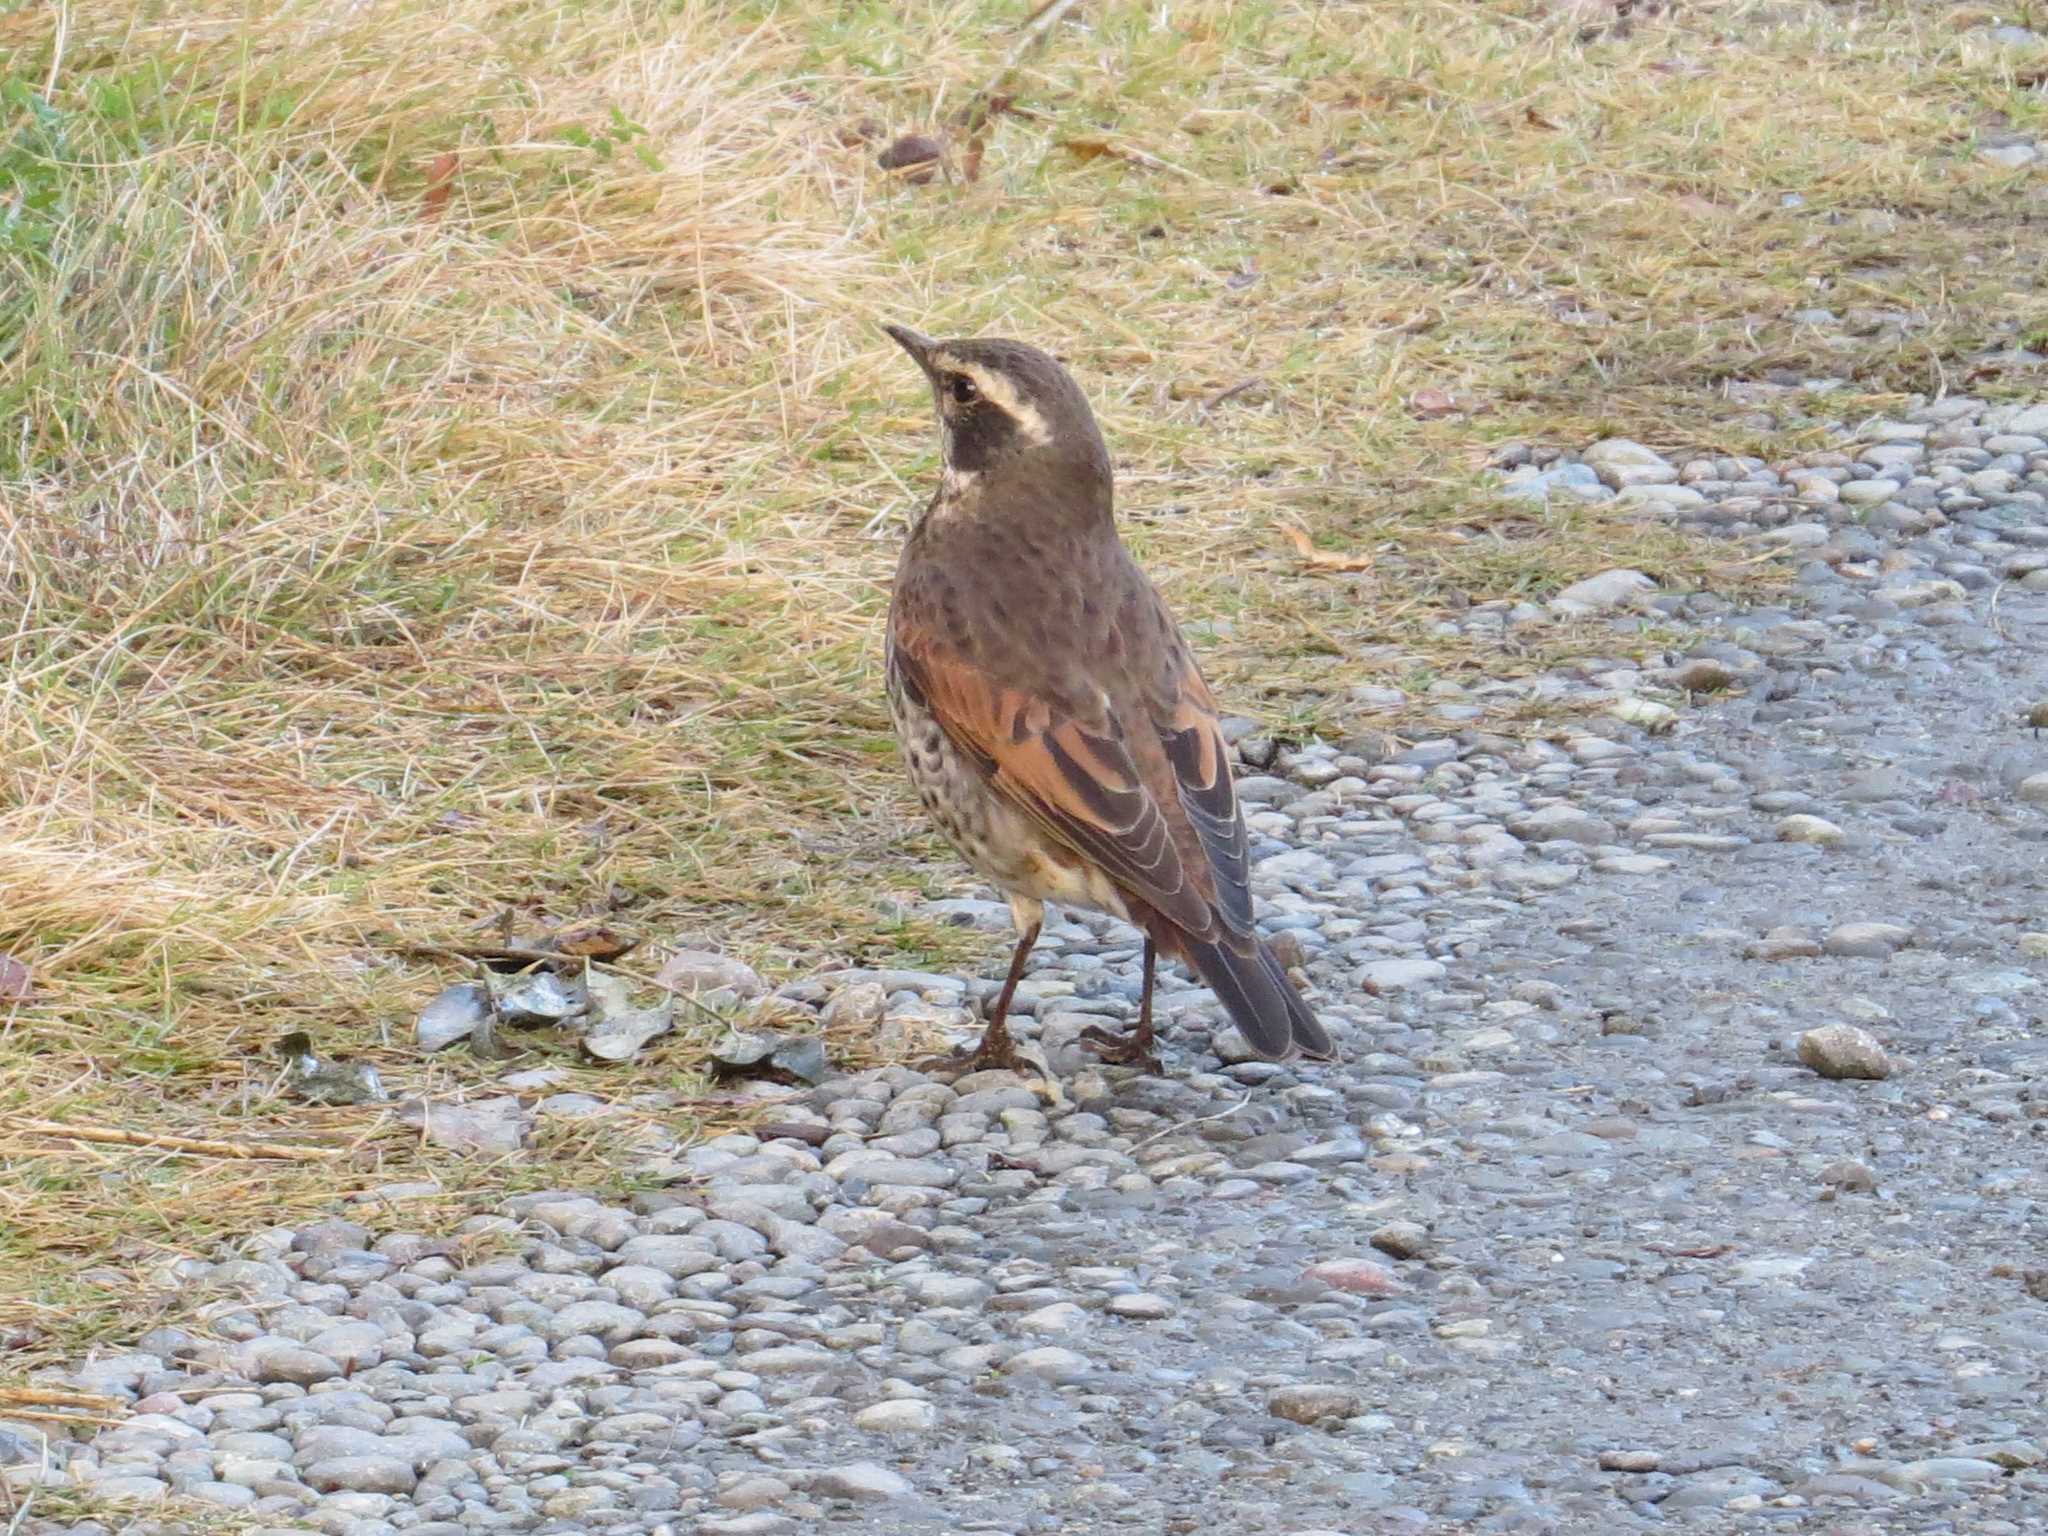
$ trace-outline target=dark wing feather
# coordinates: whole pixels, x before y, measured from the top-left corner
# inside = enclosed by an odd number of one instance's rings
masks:
[[[1221,731],[1214,699],[1192,660],[1183,651],[1177,685],[1164,720],[1159,723],[1161,741],[1177,782],[1178,799],[1210,865],[1216,913],[1224,929],[1235,935],[1249,934],[1253,923],[1247,835],[1236,798],[1227,745]]]
[[[1178,818],[1178,800],[1164,805],[1149,787],[1118,720],[1103,706],[1085,714],[1019,688],[1005,687],[943,646],[903,614],[892,625],[893,658],[900,684],[910,689],[958,748],[983,767],[991,787],[1038,824],[1056,842],[1087,858],[1141,904],[1188,932],[1205,935],[1216,927],[1205,870],[1190,870],[1169,817]]]

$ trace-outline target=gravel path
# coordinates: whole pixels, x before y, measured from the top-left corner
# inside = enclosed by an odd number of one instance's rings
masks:
[[[783,1114],[778,1138],[727,1137],[683,1157],[702,1181],[616,1209],[573,1194],[523,1197],[467,1230],[518,1225],[515,1251],[462,1263],[442,1237],[328,1224],[189,1271],[220,1296],[207,1338],[160,1332],[67,1378],[135,1401],[126,1424],[44,1458],[34,1425],[0,1425],[0,1460],[16,1498],[48,1481],[142,1500],[136,1529],[186,1529],[203,1503],[265,1528],[384,1533],[1146,1532],[2042,1531],[2048,1520],[2048,752],[2023,719],[2048,693],[2048,412],[1948,400],[1780,471],[1733,459],[1672,466],[1627,443],[1512,471],[1516,495],[1623,495],[1651,515],[1805,560],[1796,601],[1744,613],[1609,572],[1553,605],[1597,624],[1687,620],[1700,636],[1664,675],[1615,664],[1443,695],[1452,719],[1519,697],[1632,699],[1559,744],[1515,745],[1475,729],[1374,762],[1329,745],[1288,754],[1245,740],[1263,910],[1292,937],[1344,1054],[1336,1065],[1284,1068],[1209,1052],[1204,993],[1167,985],[1167,1079],[1086,1065],[1072,1043],[1086,1023],[1134,1011],[1137,951],[1128,931],[1090,921],[1051,926],[1019,1003],[1063,1080],[1058,1096],[1001,1073],[942,1084],[901,1068],[829,1083]],[[958,1023],[989,980],[849,972],[785,989],[794,998],[903,1025]],[[1458,621],[1507,633],[1554,615],[1492,604]],[[941,903],[958,921],[1001,926],[994,902]],[[28,1513],[27,1532],[114,1529]]]

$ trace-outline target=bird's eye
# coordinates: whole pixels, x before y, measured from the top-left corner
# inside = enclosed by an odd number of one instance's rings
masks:
[[[979,391],[971,379],[963,375],[954,375],[950,381],[949,392],[956,403],[963,405],[971,404],[979,398]]]

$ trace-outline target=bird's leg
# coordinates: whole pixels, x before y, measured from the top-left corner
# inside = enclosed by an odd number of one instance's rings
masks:
[[[1022,931],[1004,984],[991,1011],[989,1021],[979,1043],[966,1060],[967,1071],[995,1068],[1022,1071],[1027,1065],[1017,1054],[1007,1028],[1007,1016],[1017,987],[1023,975],[1027,959],[1040,934],[1043,918],[1031,921]]]
[[[1140,1066],[1157,1073],[1161,1066],[1153,1050],[1154,1034],[1152,1019],[1152,1004],[1156,969],[1157,947],[1153,938],[1147,934],[1144,950],[1144,964],[1139,1017],[1136,1028],[1128,1034],[1118,1035],[1099,1027],[1091,1027],[1083,1033],[1082,1040],[1105,1062]]]

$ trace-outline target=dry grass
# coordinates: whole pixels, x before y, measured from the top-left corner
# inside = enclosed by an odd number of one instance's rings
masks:
[[[447,974],[390,942],[456,936],[511,909],[527,930],[597,916],[660,943],[712,942],[779,973],[850,958],[986,958],[962,936],[888,918],[885,898],[954,881],[901,807],[877,698],[876,627],[898,527],[933,471],[924,399],[873,320],[1025,335],[1058,346],[1082,373],[1121,455],[1130,535],[1193,619],[1225,693],[1285,728],[1354,729],[1348,687],[1545,664],[1577,642],[1506,659],[1433,638],[1430,623],[1463,600],[1537,593],[1619,562],[1698,584],[1717,554],[1599,511],[1511,512],[1479,488],[1489,445],[1628,432],[1670,450],[1787,445],[1802,429],[1723,386],[1829,374],[1881,389],[2000,386],[1972,359],[2048,332],[2034,243],[2044,182],[1973,158],[1979,131],[2048,126],[2022,60],[1976,42],[1977,16],[1947,4],[1700,3],[1586,40],[1599,8],[1517,3],[1083,5],[1020,70],[976,184],[891,180],[856,129],[944,126],[1009,49],[1020,7],[378,0],[169,8],[81,0],[1,14],[0,334],[0,949],[32,967],[35,995],[0,1015],[0,1325],[33,1361],[151,1313],[153,1259],[395,1179],[440,1178],[448,1207],[512,1186],[613,1176],[612,1131],[555,1129],[529,1157],[468,1166],[359,1111],[309,1112],[278,1094],[272,1042],[298,1028],[413,1094],[466,1092],[502,1068],[407,1051],[410,1016]],[[8,1113],[247,1140],[323,1141],[343,1150],[331,1166],[223,1163],[10,1133]],[[698,1068],[687,1038],[635,1068],[571,1073],[575,1085],[686,1126]],[[1376,557],[1366,576],[1308,573],[1284,532]],[[1868,312],[1844,335],[1787,319],[1812,305]],[[1418,414],[1420,390],[1449,394],[1455,414]]]

